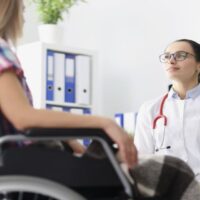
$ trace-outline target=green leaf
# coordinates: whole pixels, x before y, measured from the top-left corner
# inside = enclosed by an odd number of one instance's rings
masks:
[[[62,15],[64,11],[69,11],[70,8],[79,1],[86,2],[85,0],[31,0],[32,2],[36,4],[36,6],[39,16],[40,20],[44,23],[57,24],[59,20],[62,20]]]

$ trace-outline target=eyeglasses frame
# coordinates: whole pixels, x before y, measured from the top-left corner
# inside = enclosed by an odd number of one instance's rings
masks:
[[[181,61],[185,60],[188,56],[189,55],[194,56],[192,57],[197,57],[191,53],[184,51],[178,51],[174,53],[169,54],[171,53],[168,53],[170,56],[170,58],[168,60],[164,61],[162,61],[161,56],[166,55],[164,54],[168,54],[166,53],[164,53],[159,56],[159,59],[161,63],[167,63],[171,58],[173,55],[173,59],[176,61]],[[175,55],[179,52],[182,52],[186,54],[184,59],[178,60],[177,60]]]

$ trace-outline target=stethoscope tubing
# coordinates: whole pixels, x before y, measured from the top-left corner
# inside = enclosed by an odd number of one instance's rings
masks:
[[[156,124],[159,119],[163,118],[164,120],[164,126],[167,126],[167,117],[163,114],[163,110],[165,102],[168,96],[168,92],[166,95],[165,94],[161,102],[159,110],[159,114],[155,117],[152,124],[152,128],[155,129],[156,129]]]
[[[163,114],[163,110],[165,102],[168,96],[168,93],[164,95],[161,102],[158,115],[155,117],[152,123],[153,133],[153,138],[155,133],[154,132],[156,128],[156,125],[158,120],[163,118],[164,120],[164,129],[163,136],[160,147],[156,147],[155,150],[155,152],[159,152],[157,151],[164,149],[168,149],[172,147],[170,146],[168,146],[165,148],[163,146],[164,141],[165,137],[165,129],[167,125],[167,116]]]

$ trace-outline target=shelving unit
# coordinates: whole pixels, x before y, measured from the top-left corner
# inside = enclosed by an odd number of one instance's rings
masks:
[[[39,42],[34,42],[28,44],[22,45],[18,47],[17,52],[21,63],[24,70],[27,81],[33,96],[34,107],[39,108],[43,108],[61,110],[68,112],[72,112],[81,114],[89,114],[93,112],[93,74],[95,54],[94,52],[82,49],[78,49],[54,44],[50,44]]]

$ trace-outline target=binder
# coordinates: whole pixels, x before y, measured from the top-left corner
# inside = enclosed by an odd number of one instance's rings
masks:
[[[78,114],[83,115],[84,114],[84,110],[81,108],[76,108],[72,107],[74,108],[70,108],[70,112],[74,114]]]
[[[134,136],[134,133],[136,125],[136,121],[137,113],[135,112],[126,112],[128,113],[124,113],[124,125],[123,127],[127,132],[128,133],[132,136]]]
[[[75,63],[76,61],[76,80],[75,84],[76,86],[76,90],[75,97],[76,103],[84,105],[89,105],[90,103],[90,90],[91,68],[90,70],[91,66],[90,65],[91,59],[89,56],[83,55],[77,55],[76,58]]]
[[[87,115],[91,114],[91,109],[89,108],[84,108],[83,113]]]
[[[115,116],[115,120],[118,125],[123,128],[124,126],[124,114],[122,113],[116,113]]]
[[[70,111],[71,113],[84,115],[87,114],[91,114],[91,112],[90,108],[71,108]],[[88,147],[91,142],[90,138],[84,138],[80,140],[77,140],[83,145],[86,147]]]
[[[63,107],[63,111],[66,112],[70,112],[70,107]]]
[[[59,111],[63,111],[63,107],[62,106],[50,105],[46,105],[46,108],[49,110]]]
[[[89,138],[84,138],[83,140],[83,144],[86,148],[87,147],[90,145],[91,141],[91,139]],[[90,115],[91,113],[91,112],[90,108],[84,108],[83,110],[83,114],[86,115]]]
[[[70,112],[76,114],[87,115],[91,114],[91,109],[89,108],[81,108],[71,107],[70,110]]]
[[[55,72],[54,79],[54,85],[55,83],[54,92],[54,101],[57,103],[64,103],[64,88],[65,80],[64,82],[65,72],[65,54],[61,52],[55,52],[54,55],[54,74]]]
[[[65,98],[65,102],[67,102],[74,103],[75,101],[75,55],[70,54],[66,54],[65,57],[65,90],[64,94]]]
[[[123,113],[119,113],[115,114],[115,120],[120,127],[121,127],[128,133],[132,136],[134,136],[134,133],[136,126],[137,112],[127,112]]]
[[[83,144],[86,148],[87,147],[90,145],[91,141],[91,139],[89,138],[84,138],[83,140]],[[90,108],[84,108],[83,112],[86,116],[87,115],[91,114],[91,112]]]
[[[47,53],[46,60],[47,58],[46,63],[46,100],[53,101],[54,97],[54,55],[53,51],[48,50]]]

